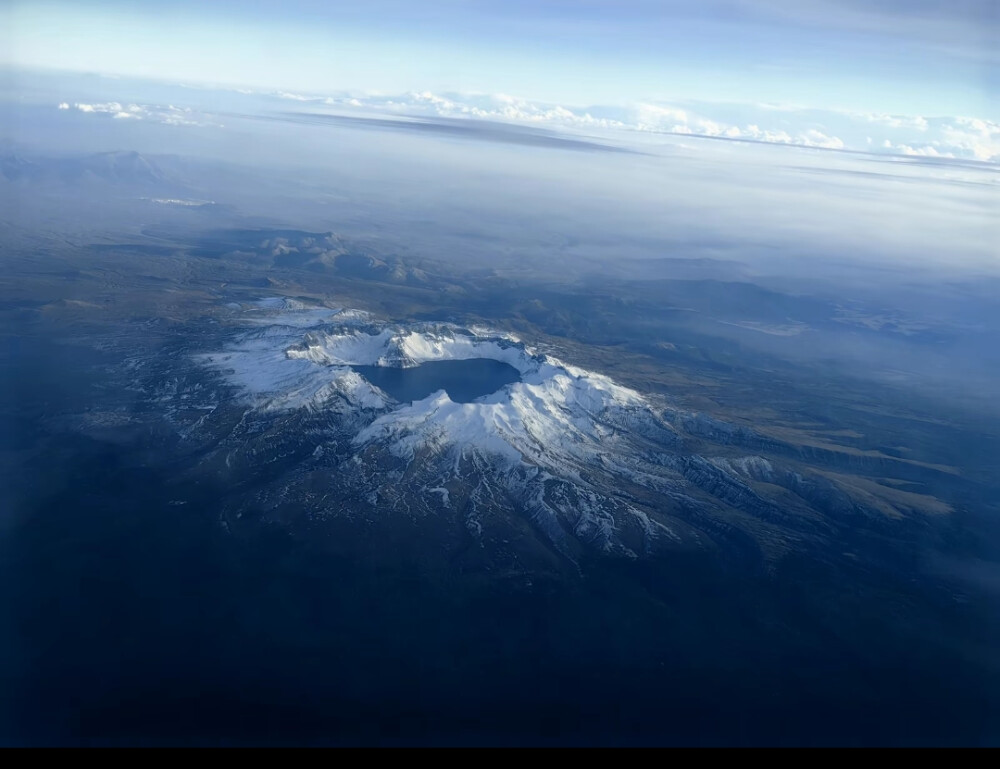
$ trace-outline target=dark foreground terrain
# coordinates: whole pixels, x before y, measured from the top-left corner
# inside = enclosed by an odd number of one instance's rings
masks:
[[[6,744],[996,744],[1000,737],[1000,670],[998,666],[998,436],[996,416],[968,404],[789,360],[705,332],[707,306],[764,322],[834,324],[822,302],[766,291],[749,283],[664,277],[657,291],[625,282],[569,285],[374,255],[343,243],[307,253],[318,234],[250,229],[181,234],[109,244],[16,241],[5,247],[0,351],[0,583],[0,741]],[[566,557],[525,516],[499,550],[475,560],[444,507],[436,517],[315,518],[306,497],[265,505],[307,461],[286,417],[256,416],[274,454],[247,458],[246,473],[222,473],[208,460],[221,437],[191,432],[198,419],[183,404],[215,381],[191,364],[191,354],[217,349],[230,332],[227,305],[278,296],[365,309],[390,319],[483,323],[511,331],[564,359],[705,416],[685,427],[685,451],[722,458],[754,454],[791,468],[789,477],[742,486],[788,518],[772,520],[734,492],[692,475],[687,479],[717,504],[699,519],[674,511],[703,543],[633,558],[612,557],[582,545]],[[794,487],[795,472],[830,484]],[[222,388],[225,408],[239,409],[238,393]],[[702,311],[676,310],[678,298]],[[719,434],[722,423],[744,428]]]

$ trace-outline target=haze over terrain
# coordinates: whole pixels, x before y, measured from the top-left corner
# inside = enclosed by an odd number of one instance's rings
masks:
[[[378,1],[361,6],[301,3],[138,9],[119,4],[6,3],[0,19],[0,421],[0,739],[5,744],[681,744],[996,745],[1000,700],[1000,474],[1000,214],[995,5],[808,2],[794,13],[772,2],[515,4],[437,2],[419,15],[407,4]]]

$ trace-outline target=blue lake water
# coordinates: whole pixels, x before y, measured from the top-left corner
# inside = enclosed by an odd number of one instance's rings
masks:
[[[453,402],[467,403],[496,391],[508,384],[520,381],[520,374],[516,368],[504,362],[488,359],[470,359],[466,360],[448,360],[427,362],[412,368],[399,368],[376,366],[352,366],[354,370],[395,399],[404,403],[422,399],[443,388]]]

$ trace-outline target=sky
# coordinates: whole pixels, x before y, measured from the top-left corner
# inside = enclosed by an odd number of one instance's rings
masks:
[[[324,93],[345,90],[382,93],[439,91],[513,95],[517,98],[577,106],[670,102],[685,100],[764,103],[921,116],[965,116],[1000,121],[1000,4],[993,0],[699,0],[457,0],[326,2],[319,0],[222,0],[208,4],[186,0],[140,3],[111,0],[60,2],[0,0],[0,62],[8,67],[59,69],[207,84]]]

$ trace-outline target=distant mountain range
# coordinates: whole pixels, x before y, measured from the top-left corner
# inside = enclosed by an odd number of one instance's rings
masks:
[[[161,167],[158,162],[137,152],[131,151],[106,152],[80,157],[31,157],[10,151],[0,156],[0,174],[6,181],[16,183],[50,183],[83,184],[93,182],[152,187],[177,183]]]

